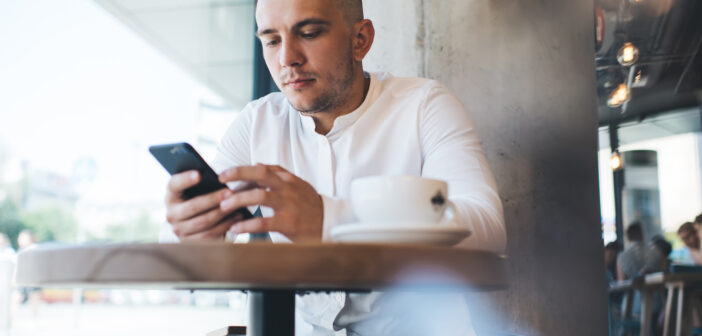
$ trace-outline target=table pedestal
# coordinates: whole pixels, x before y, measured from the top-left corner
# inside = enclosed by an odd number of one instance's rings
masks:
[[[295,290],[261,290],[263,291],[249,291],[250,313],[249,330],[247,335],[256,336],[294,336],[295,324],[294,318],[295,314]]]

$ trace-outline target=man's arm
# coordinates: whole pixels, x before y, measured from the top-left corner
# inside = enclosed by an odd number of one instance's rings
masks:
[[[496,184],[472,120],[461,102],[447,89],[437,82],[431,82],[429,91],[420,111],[419,128],[423,159],[422,176],[448,181],[449,189],[449,198],[457,205],[457,224],[471,229],[472,235],[463,242],[460,246],[499,252],[505,252],[506,238],[502,204],[498,194]]]

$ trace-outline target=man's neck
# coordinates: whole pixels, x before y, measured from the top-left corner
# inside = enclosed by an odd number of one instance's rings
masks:
[[[339,117],[350,113],[357,109],[364,101],[368,92],[370,85],[370,78],[366,78],[363,71],[361,71],[356,75],[357,77],[352,86],[348,91],[349,95],[343,104],[326,111],[313,113],[301,113],[304,115],[312,117],[315,123],[315,131],[319,134],[325,135],[329,133],[334,125],[334,121]]]

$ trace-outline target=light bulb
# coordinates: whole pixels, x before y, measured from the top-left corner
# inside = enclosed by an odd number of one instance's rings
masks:
[[[617,53],[617,60],[621,65],[625,66],[629,66],[635,63],[638,59],[639,52],[638,48],[631,43],[626,41],[620,48]]]
[[[626,84],[622,83],[611,93],[609,97],[607,102],[608,106],[613,107],[617,107],[630,100],[630,91]]]
[[[616,152],[613,152],[610,158],[610,165],[613,171],[614,170],[618,170],[622,168],[622,161],[620,153],[618,151],[614,151]]]

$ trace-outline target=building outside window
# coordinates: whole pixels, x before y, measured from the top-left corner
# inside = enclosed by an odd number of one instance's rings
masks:
[[[0,232],[7,234],[14,250],[20,230],[31,230],[40,243],[78,243],[155,242],[165,214],[163,199],[168,175],[149,154],[148,145],[186,141],[194,145],[207,160],[213,158],[220,136],[252,96],[254,47],[254,0],[217,1],[201,0],[176,1],[90,0],[11,0],[0,2],[0,132]],[[244,323],[246,295],[239,292],[142,291],[130,290],[73,290],[45,288],[36,293],[36,299],[24,298],[20,292],[15,293],[10,324],[0,327],[11,331],[13,336],[45,334],[64,335],[96,335],[156,334],[185,335],[202,334],[232,323]]]

